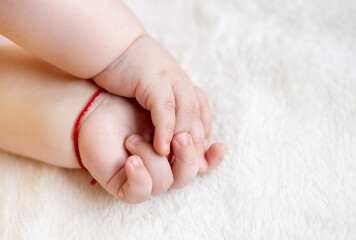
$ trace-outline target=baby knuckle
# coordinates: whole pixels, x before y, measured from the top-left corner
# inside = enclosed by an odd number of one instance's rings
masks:
[[[153,79],[167,79],[170,74],[171,76],[171,68],[166,66],[167,67],[163,67],[156,71],[152,76]]]
[[[194,102],[191,102],[189,103],[183,107],[182,107],[180,112],[187,116],[189,116],[196,117],[196,116],[198,113],[198,109],[196,105],[195,106]]]
[[[168,100],[164,101],[164,102],[160,104],[160,108],[164,111],[173,112],[175,112],[175,104],[174,100]]]
[[[190,156],[184,159],[183,160],[186,165],[190,166],[194,166],[198,163],[198,159],[194,156]]]
[[[195,146],[200,147],[204,147],[205,143],[205,142],[204,138],[199,137],[195,137],[193,141]]]
[[[173,133],[175,127],[174,124],[167,123],[164,127],[165,130],[170,133]]]
[[[201,113],[198,107],[193,116],[193,120],[200,120],[201,118]]]
[[[168,66],[163,66],[158,69],[155,70],[145,76],[145,80],[146,79],[149,81],[147,82],[152,82],[159,83],[163,81],[170,82],[176,75],[176,73],[170,66],[166,65]]]

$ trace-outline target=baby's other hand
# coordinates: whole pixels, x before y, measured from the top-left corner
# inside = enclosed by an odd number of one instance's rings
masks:
[[[97,181],[110,193],[122,201],[129,203],[137,203],[147,200],[151,194],[157,194],[165,192],[170,188],[182,188],[191,182],[198,173],[204,173],[214,169],[222,162],[226,149],[225,144],[213,143],[204,154],[206,161],[203,168],[199,164],[199,156],[191,136],[184,132],[177,133],[173,138],[172,145],[174,160],[171,165],[167,158],[159,155],[154,151],[151,143],[154,129],[148,112],[140,107],[135,101],[103,93],[95,103],[96,107],[83,122],[79,132],[79,150],[83,164]]]
[[[147,200],[151,194],[155,194],[162,193],[169,189],[173,182],[173,176],[170,165],[166,158],[159,156],[152,150],[142,151],[142,149],[136,151],[141,156],[133,155],[131,157],[125,148],[125,141],[127,137],[133,134],[138,134],[144,137],[146,141],[151,141],[153,134],[153,128],[150,117],[148,112],[140,107],[135,101],[116,96],[106,93],[102,93],[93,104],[97,106],[87,117],[82,124],[79,131],[79,137],[78,142],[81,159],[83,164],[102,187],[117,198],[128,203],[138,203]]]

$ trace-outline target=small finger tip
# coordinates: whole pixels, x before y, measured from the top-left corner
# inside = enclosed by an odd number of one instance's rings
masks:
[[[130,158],[130,162],[131,166],[133,169],[138,168],[142,166],[143,166],[142,160],[137,156],[133,156]]]
[[[154,140],[153,147],[156,153],[161,156],[166,156],[170,154],[170,141],[160,141]]]
[[[165,149],[155,149],[155,151],[159,156],[164,157],[169,155],[170,154],[170,150],[168,150],[164,148]]]
[[[137,145],[138,144],[142,142],[143,141],[144,141],[142,137],[136,134],[133,134],[126,138],[126,143],[131,144]]]
[[[163,143],[161,146],[161,152],[160,150],[159,155],[164,156],[166,156],[170,154],[170,149],[171,151],[170,146],[170,142],[166,141],[168,142]]]

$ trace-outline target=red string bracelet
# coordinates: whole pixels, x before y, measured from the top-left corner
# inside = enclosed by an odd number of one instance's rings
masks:
[[[95,100],[103,91],[100,88],[99,90],[95,92],[95,93],[82,111],[79,116],[74,126],[73,139],[74,148],[75,152],[75,155],[80,166],[84,171],[88,171],[88,170],[83,164],[81,160],[78,143],[79,128],[81,121],[92,104]],[[94,178],[91,182],[92,186],[93,184],[94,186],[97,181]]]

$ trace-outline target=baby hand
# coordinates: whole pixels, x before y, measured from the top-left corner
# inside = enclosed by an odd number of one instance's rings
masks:
[[[200,158],[204,158],[204,144],[205,134],[204,127],[200,118],[199,103],[193,86],[189,78],[173,57],[161,45],[148,35],[144,34],[133,42],[129,48],[113,63],[105,70],[93,78],[96,83],[108,91],[116,95],[128,97],[135,97],[141,106],[150,111],[153,124],[155,128],[153,146],[156,152],[162,156],[168,155],[170,151],[170,145],[173,135],[181,131],[188,132],[192,137]]]
[[[170,188],[182,188],[192,181],[199,171],[199,161],[197,151],[189,134],[182,132],[176,134],[173,139],[172,145],[174,160],[171,165],[166,157],[158,156],[150,143],[153,136],[153,127],[148,112],[143,109],[134,101],[104,93],[96,108],[84,121],[80,129],[78,142],[81,158],[84,165],[96,180],[110,193],[122,201],[129,203],[137,203],[147,200],[151,194],[163,193]],[[221,163],[226,149],[224,144],[214,143],[206,152],[207,166],[203,171],[207,172],[215,168]],[[128,152],[133,155],[129,156]]]

